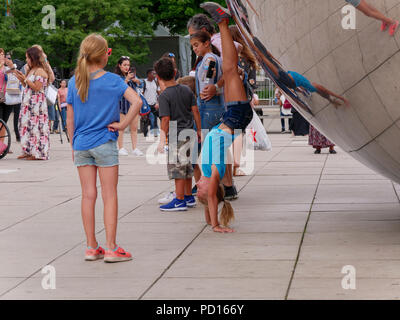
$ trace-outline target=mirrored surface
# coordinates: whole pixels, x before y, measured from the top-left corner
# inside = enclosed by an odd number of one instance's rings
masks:
[[[391,36],[387,30],[381,31],[381,22],[366,16],[343,0],[303,0],[227,0],[228,7],[244,39],[267,74],[279,88],[296,109],[316,128],[328,138],[358,160],[377,172],[400,184],[400,31]],[[388,17],[400,17],[400,0],[386,1],[381,0],[373,3],[382,14]],[[355,29],[348,29],[344,22],[354,22]]]

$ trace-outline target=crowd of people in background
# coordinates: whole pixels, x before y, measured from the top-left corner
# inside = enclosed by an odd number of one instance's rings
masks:
[[[205,206],[205,219],[215,232],[229,233],[235,231],[227,225],[233,218],[233,210],[228,201],[238,199],[238,193],[232,177],[246,175],[240,168],[240,158],[243,146],[242,134],[238,134],[233,130],[244,130],[253,118],[253,107],[258,104],[258,97],[255,92],[258,65],[255,57],[243,40],[237,26],[228,26],[229,13],[217,4],[208,3],[201,6],[211,15],[213,22],[206,14],[196,14],[187,24],[191,45],[197,59],[189,76],[181,76],[174,53],[167,52],[147,70],[144,79],[139,79],[129,55],[121,56],[112,73],[104,71],[112,51],[103,37],[96,34],[88,35],[81,44],[74,76],[69,80],[61,81],[57,94],[57,103],[49,103],[47,91],[56,78],[44,50],[38,44],[26,50],[26,65],[19,71],[9,56],[0,48],[0,118],[6,122],[14,111],[14,127],[17,140],[21,142],[22,153],[17,159],[32,160],[48,160],[50,155],[50,133],[68,132],[72,148],[73,160],[79,174],[82,190],[82,217],[87,239],[86,260],[96,260],[104,257],[107,262],[128,261],[133,256],[117,245],[116,232],[118,210],[117,193],[119,156],[145,156],[138,146],[138,125],[145,136],[159,137],[158,153],[168,152],[167,172],[170,179],[174,181],[174,190],[159,201],[161,211],[185,211],[197,205],[195,194]],[[285,118],[289,118],[288,129],[295,135],[307,136],[316,153],[321,153],[321,149],[329,147],[329,153],[335,153],[334,144],[315,129],[294,109],[278,88],[275,93],[276,101],[280,108],[282,132],[286,131]],[[103,249],[96,240],[94,219],[97,194],[96,175],[100,176],[104,205],[107,248]],[[223,164],[216,163],[212,148],[222,139],[232,139],[231,143],[218,145]],[[192,139],[174,140],[171,136],[185,135],[186,130],[196,133],[198,145],[192,145]],[[131,151],[124,142],[124,131],[129,126]],[[234,161],[229,162],[225,159],[232,144]],[[218,206],[219,202],[224,202],[223,215],[218,220]],[[0,138],[0,154],[6,146]],[[204,154],[201,163],[197,162],[200,153]]]

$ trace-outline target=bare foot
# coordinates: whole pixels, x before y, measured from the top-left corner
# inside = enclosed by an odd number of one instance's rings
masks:
[[[223,233],[231,233],[235,232],[235,230],[227,227],[216,226],[212,228],[214,232]]]

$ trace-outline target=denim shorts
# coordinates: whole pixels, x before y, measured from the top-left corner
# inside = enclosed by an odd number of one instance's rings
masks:
[[[253,117],[253,111],[249,102],[247,101],[243,101],[239,102],[230,102],[226,104],[227,110],[223,116],[223,123],[233,130],[239,129],[244,131],[251,121]]]
[[[55,106],[53,105],[48,105],[48,116],[50,121],[54,121],[58,118],[56,118],[56,113]]]
[[[202,104],[199,105],[199,109],[201,120],[201,125],[202,129],[206,129],[210,130],[221,122],[222,117],[226,110],[225,109],[224,105],[215,105],[202,103]]]
[[[86,166],[111,167],[119,165],[119,160],[118,153],[117,142],[111,140],[106,143],[89,150],[81,151],[74,151],[74,163],[76,167]]]
[[[346,2],[354,6],[354,7],[358,7],[360,5],[361,1],[362,0],[345,0]]]

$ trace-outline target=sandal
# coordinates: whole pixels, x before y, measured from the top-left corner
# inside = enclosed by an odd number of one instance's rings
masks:
[[[24,154],[19,156],[16,158],[20,160],[27,158],[31,156],[27,154]]]
[[[26,157],[25,160],[38,161],[43,159],[39,159],[33,156],[28,156],[30,157]]]

